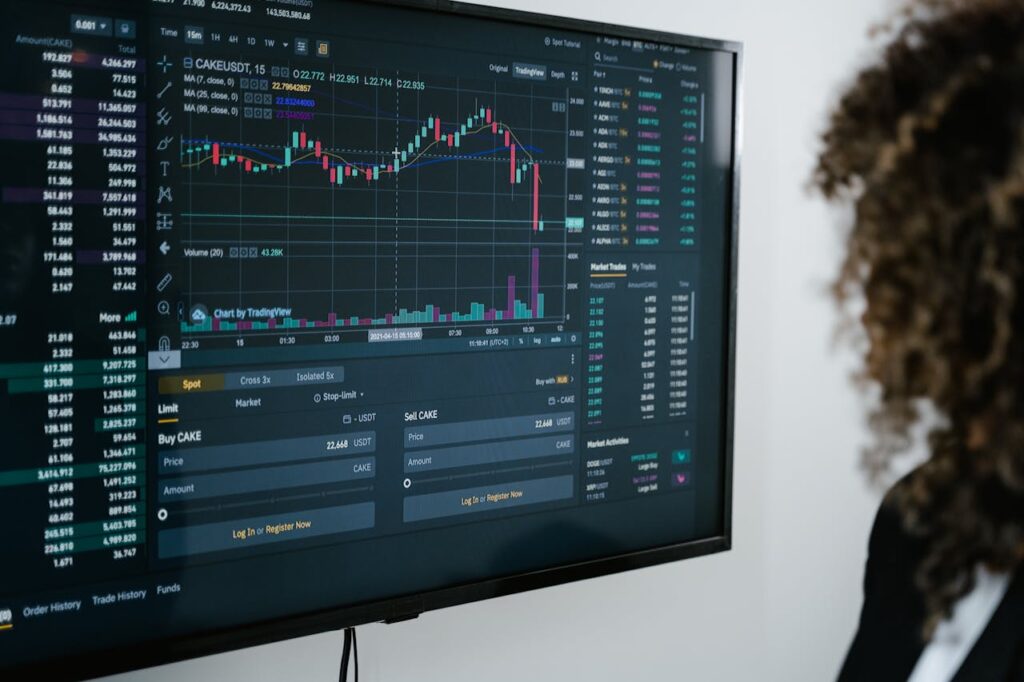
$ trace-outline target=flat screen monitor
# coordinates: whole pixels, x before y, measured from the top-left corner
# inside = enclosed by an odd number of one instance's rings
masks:
[[[0,671],[84,678],[356,624],[409,618],[434,609],[730,548],[731,420],[735,301],[740,45],[731,43],[448,2],[347,2],[331,0],[154,0],[147,2],[5,0],[0,9],[0,462]]]

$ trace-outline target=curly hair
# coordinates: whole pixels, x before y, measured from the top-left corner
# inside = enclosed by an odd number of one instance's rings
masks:
[[[869,419],[876,437],[864,456],[866,468],[876,477],[912,443],[911,430],[921,419],[921,403],[932,405],[941,419],[928,435],[930,458],[893,488],[885,501],[898,507],[907,533],[920,539],[925,550],[914,580],[923,595],[927,616],[921,635],[928,640],[959,598],[972,590],[976,564],[1000,571],[1012,571],[1022,564],[1024,543],[1024,0],[931,0],[909,4],[896,25],[883,29],[891,37],[879,61],[860,72],[831,115],[813,181],[826,198],[853,204],[854,213],[834,294],[850,318],[853,300],[865,304],[860,321],[867,343],[861,378],[880,387],[880,398]]]

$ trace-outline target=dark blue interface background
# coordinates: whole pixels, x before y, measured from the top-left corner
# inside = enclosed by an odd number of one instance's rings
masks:
[[[735,58],[729,53],[402,8],[324,1],[197,2],[6,2],[0,10],[0,150],[0,518],[0,667],[116,648],[398,597],[721,535],[724,531],[723,474]]]

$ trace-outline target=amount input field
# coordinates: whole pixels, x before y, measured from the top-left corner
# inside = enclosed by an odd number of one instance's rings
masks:
[[[376,447],[376,435],[374,431],[344,434],[330,434],[318,436],[201,447],[161,451],[158,457],[160,474],[182,473],[269,464],[278,464],[336,456],[372,453]]]
[[[250,469],[221,473],[160,479],[158,483],[158,498],[161,503],[177,502],[216,497],[349,481],[374,477],[376,468],[375,456],[342,459],[331,461],[289,466]]]
[[[573,454],[575,450],[575,442],[573,434],[555,435],[511,441],[504,441],[419,451],[405,454],[404,470],[406,474],[427,471],[501,463],[529,459]]]
[[[570,412],[509,417],[409,427],[405,427],[404,442],[406,448],[418,448],[466,442],[514,438],[549,433],[569,431],[574,428],[574,414]]]

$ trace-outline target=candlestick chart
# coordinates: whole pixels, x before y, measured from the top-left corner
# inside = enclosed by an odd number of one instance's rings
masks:
[[[270,116],[227,121],[199,114],[189,117],[176,141],[183,182],[183,304],[178,312],[183,336],[339,333],[380,326],[449,327],[542,324],[572,325],[569,280],[575,280],[582,218],[568,210],[567,159],[572,157],[567,89],[531,84],[476,82],[439,77],[412,79],[398,74],[386,77],[362,77],[296,86],[284,95],[273,92],[281,84],[256,78],[242,84],[246,101],[271,102]]]

